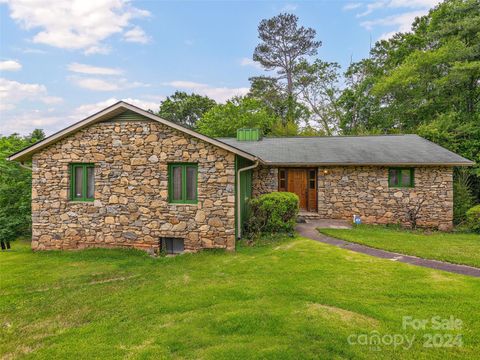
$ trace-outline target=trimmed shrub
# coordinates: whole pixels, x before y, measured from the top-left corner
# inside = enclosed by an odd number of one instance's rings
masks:
[[[480,205],[477,205],[471,208],[466,212],[467,220],[468,227],[472,230],[478,233],[480,233]]]
[[[250,200],[250,210],[246,228],[248,235],[253,236],[263,233],[284,233],[293,232],[295,227],[298,211],[299,199],[297,195],[289,192],[272,192]]]

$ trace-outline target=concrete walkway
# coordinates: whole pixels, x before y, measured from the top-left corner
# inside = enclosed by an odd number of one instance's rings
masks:
[[[329,237],[318,232],[317,228],[325,227],[325,220],[321,220],[317,221],[310,221],[306,223],[299,223],[296,228],[297,232],[302,236],[324,243],[347,249],[352,251],[369,255],[384,259],[435,269],[465,275],[476,277],[480,277],[480,268],[476,268],[470,266],[453,264],[441,261],[424,259],[413,256],[400,254],[388,251],[372,248],[367,246]],[[329,227],[336,227],[336,224]]]

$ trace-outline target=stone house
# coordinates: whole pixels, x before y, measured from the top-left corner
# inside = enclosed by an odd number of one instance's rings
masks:
[[[418,225],[451,230],[453,211],[452,171],[454,166],[470,166],[472,162],[416,135],[345,137],[323,137],[263,138],[253,129],[241,129],[237,138],[214,139],[185,128],[124,102],[119,102],[10,156],[9,160],[32,163],[32,246],[33,250],[60,249],[75,249],[89,247],[131,247],[154,251],[162,250],[171,253],[211,248],[234,250],[236,237],[240,237],[250,197],[273,191],[290,191],[299,195],[301,211],[305,216],[336,219],[351,219],[356,214],[366,223],[378,224],[395,223],[408,224],[408,208],[419,206]]]

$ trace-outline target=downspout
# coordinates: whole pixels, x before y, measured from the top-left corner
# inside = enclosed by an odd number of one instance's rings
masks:
[[[253,165],[239,169],[237,171],[237,239],[241,239],[241,231],[242,227],[241,220],[241,185],[240,181],[241,177],[241,172],[242,172],[256,168],[259,164],[259,163],[258,159]]]

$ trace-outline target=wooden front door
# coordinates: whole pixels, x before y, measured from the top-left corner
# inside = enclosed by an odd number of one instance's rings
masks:
[[[294,193],[299,197],[299,205],[300,209],[308,211],[317,211],[317,192],[316,169],[300,168],[287,168],[285,169],[279,169],[279,191],[286,191]]]

